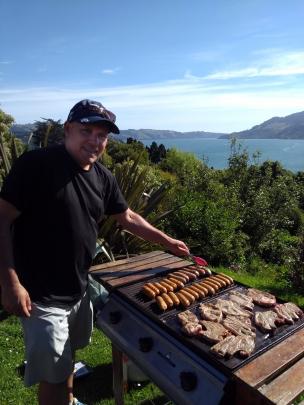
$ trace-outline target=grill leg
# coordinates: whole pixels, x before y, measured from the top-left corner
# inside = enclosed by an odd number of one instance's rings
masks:
[[[123,361],[123,354],[112,342],[112,356],[113,378],[113,387],[115,404],[118,405],[123,405],[124,403],[123,395],[127,388],[126,382],[125,379]]]

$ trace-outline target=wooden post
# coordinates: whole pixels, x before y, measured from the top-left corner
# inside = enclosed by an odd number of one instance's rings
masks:
[[[124,403],[123,395],[127,388],[126,383],[126,374],[124,371],[123,358],[123,354],[112,342],[112,357],[113,379],[113,389],[115,404],[118,405],[123,405]]]

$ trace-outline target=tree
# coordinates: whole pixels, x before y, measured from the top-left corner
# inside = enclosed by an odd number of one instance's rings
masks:
[[[147,152],[148,150],[149,155],[149,159],[151,162],[156,164],[160,162],[164,159],[166,158],[167,151],[164,145],[160,143],[159,147],[155,141],[154,140],[150,146],[151,147],[146,147]]]
[[[2,185],[3,179],[9,172],[12,164],[17,157],[24,151],[24,146],[21,141],[12,136],[10,132],[10,128],[14,121],[14,119],[11,115],[7,114],[2,110],[0,108],[0,186]]]
[[[60,144],[63,142],[64,134],[64,129],[63,125],[60,120],[56,121],[52,119],[48,118],[49,119],[43,119],[43,121],[35,121],[35,129],[31,135],[28,142],[29,144],[29,148],[32,149],[49,146],[56,144]]]

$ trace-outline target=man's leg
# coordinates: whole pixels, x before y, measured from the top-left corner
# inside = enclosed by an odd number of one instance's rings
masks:
[[[67,380],[62,383],[54,384],[46,382],[39,382],[38,397],[39,405],[68,405],[73,399],[73,374],[71,374]]]

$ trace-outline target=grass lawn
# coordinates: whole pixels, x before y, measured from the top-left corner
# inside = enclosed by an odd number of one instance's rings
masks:
[[[36,387],[27,388],[23,387],[23,372],[24,350],[22,333],[18,318],[11,316],[7,316],[0,310],[0,405],[36,405]],[[75,380],[75,396],[89,405],[114,404],[112,388],[111,343],[98,329],[94,328],[91,344],[86,348],[78,352],[76,361],[82,361],[92,368],[93,372],[87,376]],[[278,281],[276,275],[270,272],[265,277],[265,273],[253,275],[245,273],[236,273],[220,267],[217,271],[222,271],[228,274],[241,283],[272,292],[278,297],[284,300],[291,300],[304,308],[304,297],[292,293],[283,281]],[[139,389],[130,389],[125,395],[125,404],[135,405],[139,404],[146,405],[154,404],[161,405],[171,403],[154,384],[150,383]]]
[[[23,384],[23,372],[24,350],[22,332],[18,319],[13,316],[5,317],[5,314],[0,312],[0,405],[32,405],[37,404],[36,397],[37,387],[26,388]],[[94,328],[91,344],[85,349],[78,351],[76,361],[82,361],[93,369],[93,373],[75,380],[75,396],[90,405],[109,404],[114,404],[112,390],[111,343],[98,329]],[[140,404],[147,405],[153,403],[157,405],[168,403],[168,400],[154,384],[150,383],[139,389],[130,389],[125,396],[125,403],[131,405]]]

